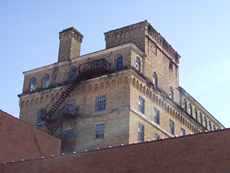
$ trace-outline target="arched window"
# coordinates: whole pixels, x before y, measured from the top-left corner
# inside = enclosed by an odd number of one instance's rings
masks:
[[[68,76],[68,80],[75,80],[77,77],[77,67],[75,66],[71,66],[70,69]]]
[[[46,74],[42,79],[42,88],[48,88],[50,84],[50,79],[48,74]]]
[[[120,54],[116,59],[116,69],[118,70],[122,70],[123,68],[123,58]]]
[[[35,91],[37,87],[37,81],[35,77],[34,77],[32,78],[31,79],[29,84],[29,88],[30,92]]]
[[[140,57],[136,57],[136,59],[135,66],[138,71],[141,72],[142,70],[141,66],[142,66],[141,60]]]
[[[153,77],[152,81],[155,88],[159,87],[158,86],[158,77],[156,71],[155,73],[154,71],[153,75],[152,79]]]
[[[174,99],[174,91],[172,87],[170,87],[169,96],[173,101]]]

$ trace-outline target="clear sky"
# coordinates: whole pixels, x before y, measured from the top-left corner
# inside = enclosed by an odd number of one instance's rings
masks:
[[[71,26],[75,26],[84,36],[82,48],[82,54],[87,53],[101,49],[105,47],[104,37],[103,33],[112,29],[147,19],[173,46],[181,54],[180,75],[180,85],[182,86],[197,99],[219,120],[227,127],[230,127],[230,42],[230,1],[226,0],[196,0],[192,1],[178,0],[170,1],[172,0],[118,0],[114,1],[110,0],[100,0],[96,1],[92,0],[40,0],[36,1],[26,0],[0,0],[0,56],[1,60],[0,73],[0,109],[4,110],[17,116],[19,112],[18,99],[17,94],[21,93],[23,81],[23,76],[21,72],[37,67],[53,63],[57,61],[58,44],[59,43],[58,32],[67,27]]]

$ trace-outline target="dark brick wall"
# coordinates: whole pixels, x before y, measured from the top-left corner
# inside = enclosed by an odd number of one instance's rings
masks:
[[[0,111],[0,162],[5,162],[14,160],[25,159],[40,158],[40,156],[47,156],[52,154],[56,155],[60,153],[60,141],[44,132],[36,129],[30,125],[21,120],[18,119],[4,112]]]
[[[21,162],[9,163],[2,165],[2,173],[23,173],[27,172],[34,173],[66,173],[64,172],[73,173],[144,173],[151,173],[155,172],[162,173],[230,173],[230,129],[225,130],[177,138],[166,139],[161,141],[143,143],[141,144],[136,144],[125,146],[115,147],[111,149],[105,149],[97,151],[83,153],[79,155],[75,154],[72,155],[60,156],[53,158],[47,158]]]

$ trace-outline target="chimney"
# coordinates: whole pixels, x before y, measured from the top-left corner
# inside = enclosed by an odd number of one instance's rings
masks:
[[[83,39],[83,35],[73,27],[71,27],[64,30],[59,33],[59,38],[60,42],[59,45],[58,62],[67,61],[71,60],[80,56],[80,51],[81,43]]]

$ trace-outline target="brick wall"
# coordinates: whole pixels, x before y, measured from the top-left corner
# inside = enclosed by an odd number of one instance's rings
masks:
[[[50,158],[22,162],[8,163],[2,166],[2,173],[22,173],[26,172],[35,173],[41,172],[46,173],[64,173],[67,169],[69,173],[81,172],[88,173],[94,172],[97,173],[117,172],[115,173],[129,173],[127,172],[138,173],[142,172],[151,173],[156,170],[160,173],[164,173],[168,172],[173,173],[192,173],[196,172],[203,173],[229,173],[230,151],[229,147],[230,143],[230,129],[223,130],[209,133],[199,134],[177,138],[173,138],[159,141],[118,147],[91,152],[86,152],[86,153],[61,156],[54,158],[48,157]]]
[[[56,155],[60,153],[60,141],[56,138],[53,137],[49,135],[45,132],[43,132],[34,128],[30,125],[4,112],[0,111],[0,140],[1,138],[0,147],[0,162],[5,162],[13,160],[26,159],[38,158],[41,156],[47,156],[52,154]]]

